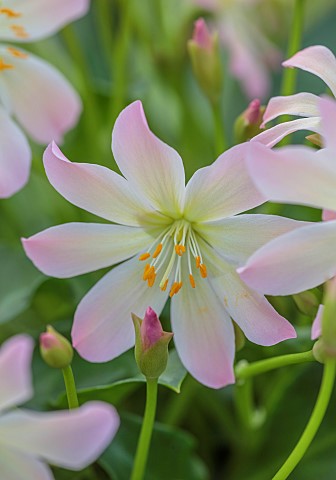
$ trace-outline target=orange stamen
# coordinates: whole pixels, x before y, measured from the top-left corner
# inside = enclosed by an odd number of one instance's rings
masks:
[[[162,291],[165,291],[167,287],[168,283],[168,279],[166,279],[163,285],[160,287]]]
[[[143,253],[145,254],[141,254],[139,257],[139,261],[143,261],[149,258],[150,258],[150,254],[148,253]]]
[[[189,277],[190,283],[193,289],[196,286],[194,278],[192,274],[189,274]]]
[[[150,264],[146,264],[145,269],[144,267],[143,279],[145,282],[148,278],[148,274],[151,267],[150,268]]]
[[[152,256],[154,257],[152,258],[156,258],[161,252],[162,250],[162,246],[163,247],[161,243],[159,243],[156,248]]]
[[[200,269],[200,273],[202,278],[206,278],[207,276],[207,270],[205,265],[204,264],[200,264],[199,269]]]
[[[29,36],[24,27],[20,25],[11,25],[10,27],[13,31],[16,36],[20,38],[25,38],[29,37]]]
[[[200,256],[198,256],[195,258],[196,264],[196,268],[199,268],[201,264],[200,261],[201,261]]]
[[[15,57],[24,59],[28,57],[28,54],[25,53],[13,47],[7,47],[7,51],[12,55]]]
[[[147,281],[148,281],[148,287],[152,287],[154,284],[156,278],[156,274],[154,268],[155,267],[151,267],[153,268],[153,270],[149,277]]]
[[[5,63],[0,57],[0,71],[2,70],[11,69],[15,67],[11,64],[9,64]]]
[[[176,294],[178,293],[182,286],[182,282],[174,282],[171,288],[169,296],[171,298]]]
[[[177,255],[182,256],[183,254],[186,250],[185,246],[183,245],[175,245],[175,250],[177,254]]]
[[[0,8],[0,14],[4,14],[11,18],[16,18],[21,16],[21,13],[15,11],[9,8]]]

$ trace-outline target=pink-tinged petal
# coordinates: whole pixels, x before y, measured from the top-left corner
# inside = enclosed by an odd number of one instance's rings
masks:
[[[318,45],[303,49],[281,64],[286,67],[295,67],[309,72],[321,78],[331,90],[336,97],[336,59],[334,55],[327,47]]]
[[[336,221],[320,222],[283,235],[271,241],[253,254],[244,267],[238,269],[241,278],[252,288],[265,294],[276,295],[289,295],[309,289],[321,284],[336,275],[336,256],[335,252],[336,232]]]
[[[211,51],[213,46],[214,46],[214,42],[206,23],[204,19],[203,18],[199,18],[194,24],[194,29],[192,37],[192,41],[196,44],[201,48],[208,51]]]
[[[324,305],[319,305],[319,307],[315,318],[312,325],[311,336],[311,340],[315,340],[321,336],[322,330],[322,317],[324,309]]]
[[[0,133],[0,198],[8,198],[22,188],[28,180],[29,176],[31,160],[31,151],[27,139],[19,128],[11,119],[5,110],[0,107],[0,122],[1,126]]]
[[[155,311],[149,306],[146,310],[145,315],[141,324],[140,329],[142,344],[143,348],[146,349],[150,348],[160,340],[164,334],[160,321]]]
[[[18,405],[30,399],[33,395],[31,374],[31,360],[33,349],[33,340],[29,337],[25,335],[17,335],[8,340],[1,346],[0,353],[0,381],[1,385],[0,394],[0,411],[10,407]]]
[[[152,210],[140,196],[136,194],[130,185],[124,178],[108,168],[98,165],[82,163],[72,163],[66,158],[53,141],[45,151],[43,158],[46,173],[51,184],[62,196],[75,205],[110,221],[133,226],[138,226],[150,222],[154,217],[156,222],[160,222],[160,215]]]
[[[200,279],[195,289],[191,288],[188,278],[184,278],[181,290],[172,298],[171,309],[171,320],[175,345],[182,362],[189,372],[201,383],[212,388],[220,388],[226,385],[234,383],[233,365],[235,346],[233,326],[231,320],[225,311],[224,306],[211,288],[208,279]]]
[[[308,224],[307,222],[301,222],[287,218],[278,216],[257,214],[245,214],[223,219],[223,220],[195,225],[195,229],[207,243],[213,247],[227,262],[236,266],[241,265],[259,248],[274,238],[285,233],[304,226]]]
[[[22,56],[15,54],[10,54],[8,50],[3,47],[0,51],[1,56],[7,63],[12,64],[14,68],[1,71],[0,86],[7,99],[7,107],[32,138],[39,143],[47,143],[54,139],[56,141],[62,141],[63,135],[76,124],[82,109],[80,98],[74,89],[62,74],[50,64],[29,53],[16,49]],[[24,79],[24,89],[22,85],[22,79]]]
[[[0,452],[1,478],[4,480],[54,480],[54,477],[49,467],[37,459],[23,453],[14,448],[9,448],[3,445],[2,442]]]
[[[29,42],[37,40],[53,34],[67,24],[81,17],[87,13],[90,4],[90,0],[32,0],[28,1],[24,0],[14,0],[8,4],[19,17],[8,17],[6,22],[2,25],[0,40],[6,40],[24,42]],[[13,25],[22,26],[24,30],[16,28],[12,28]]]
[[[297,131],[304,130],[312,131],[316,133],[321,133],[320,117],[308,117],[310,118],[297,119],[279,124],[275,126],[268,129],[252,138],[251,142],[257,142],[265,145],[269,147],[272,147],[281,141],[286,136]]]
[[[117,118],[112,135],[112,150],[119,168],[128,181],[149,200],[152,206],[164,214],[175,217],[181,213],[183,202],[185,183],[185,177],[183,163],[178,153],[172,148],[156,137],[149,129],[142,105],[140,101],[136,101],[124,109]]]
[[[311,148],[298,146],[285,147],[274,151],[256,142],[250,142],[250,149],[246,162],[255,184],[266,197],[273,201],[309,205],[315,207],[336,210],[336,164],[334,156],[330,151],[324,149],[317,152]]]
[[[216,220],[242,212],[258,206],[266,200],[258,191],[250,177],[244,159],[246,153],[248,144],[240,144],[223,153],[211,166],[200,169],[195,173],[187,184],[184,214],[185,218],[192,222],[194,221],[199,222]]]
[[[134,345],[134,329],[131,318],[131,312],[135,314],[142,319],[149,304],[159,315],[166,301],[169,290],[162,292],[156,284],[151,288],[142,280],[144,264],[136,257],[120,265],[104,276],[87,294],[79,304],[75,314],[72,332],[73,345],[82,357],[93,362],[103,362],[113,359]]]
[[[0,417],[0,436],[5,446],[14,448],[26,454],[37,457],[55,465],[76,470],[80,470],[93,462],[109,444],[114,436],[119,426],[119,418],[117,413],[111,405],[101,402],[89,402],[84,405],[71,411],[45,412],[33,412],[26,410],[17,410]]]
[[[322,220],[325,221],[336,220],[336,211],[333,210],[323,209],[322,214]]]
[[[326,97],[322,97],[324,98],[319,99],[318,106],[320,111],[321,119],[321,130],[324,141],[323,143],[325,147],[332,150],[336,153],[336,137],[335,133],[336,117],[336,100]]]
[[[281,115],[291,115],[307,117],[318,116],[320,115],[318,105],[319,97],[310,93],[298,93],[298,94],[287,96],[280,96],[271,98],[266,108],[263,118],[263,122],[261,126],[263,128],[265,124]]]
[[[201,250],[207,252],[207,258],[209,277],[211,284],[217,295],[221,300],[227,312],[243,331],[247,338],[251,341],[257,344],[267,346],[272,345],[284,340],[296,337],[296,333],[293,327],[285,318],[278,314],[264,296],[250,289],[247,285],[243,283],[234,269],[230,266],[218,255],[210,251],[209,247],[204,243]]]
[[[47,229],[27,239],[22,240],[23,246],[27,255],[38,269],[47,275],[60,278],[71,277],[112,265],[128,258],[143,250],[153,242],[153,236],[140,228],[123,226],[87,223],[70,223]]]

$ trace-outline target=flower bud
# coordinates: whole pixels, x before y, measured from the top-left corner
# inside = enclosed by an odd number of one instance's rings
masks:
[[[53,327],[49,325],[46,332],[42,333],[40,336],[40,351],[41,355],[44,360],[50,367],[55,368],[62,369],[70,365],[72,361],[73,355],[73,349],[69,341],[63,336],[56,331]]]
[[[218,35],[217,31],[211,35],[203,18],[200,18],[195,22],[193,35],[191,40],[188,41],[188,49],[192,64],[194,74],[203,92],[212,103],[217,103],[222,89],[222,70],[219,52]]]
[[[315,294],[311,291],[307,291],[296,294],[293,295],[293,299],[296,304],[298,308],[303,314],[307,315],[311,315],[315,314],[317,309],[319,305],[319,301]]]
[[[334,277],[325,284],[324,305],[319,308],[318,314],[314,321],[312,331],[312,340],[320,336],[319,340],[314,344],[313,351],[315,358],[323,364],[328,358],[336,358],[336,277]]]
[[[259,99],[253,99],[250,103],[245,111],[240,114],[237,118],[234,125],[234,131],[235,139],[236,143],[241,143],[251,139],[262,131],[260,127],[265,109],[265,106],[261,106]]]
[[[135,345],[135,358],[141,372],[148,378],[154,379],[159,377],[163,373],[166,368],[168,359],[168,345],[173,335],[172,333],[166,332],[163,331],[161,324],[154,310],[149,306],[146,311],[144,319],[142,321],[139,317],[132,313],[132,319],[134,324],[136,340]]]
[[[243,332],[239,326],[233,321],[233,324],[235,336],[235,345],[237,353],[239,351],[245,346],[246,340],[245,336]]]

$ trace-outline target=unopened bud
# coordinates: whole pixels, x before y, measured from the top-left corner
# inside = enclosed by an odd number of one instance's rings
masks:
[[[73,355],[73,349],[69,341],[63,336],[56,331],[53,327],[49,325],[46,332],[42,333],[40,336],[40,351],[41,355],[44,360],[50,367],[55,368],[61,369],[66,367],[70,365],[72,361]]]
[[[262,118],[265,110],[265,106],[261,106],[259,99],[253,99],[250,103],[245,111],[242,112],[237,118],[234,125],[234,131],[235,139],[236,143],[241,143],[251,139],[263,130],[259,127],[262,123]]]
[[[299,310],[306,315],[314,315],[319,305],[319,301],[318,299],[313,292],[310,291],[306,291],[293,295],[293,299],[295,302]]]
[[[322,317],[322,337],[326,346],[328,351],[336,353],[336,277],[334,277],[327,282],[325,287],[324,304],[324,309]]]
[[[135,355],[136,361],[141,372],[148,378],[157,378],[163,373],[166,368],[168,360],[168,345],[173,336],[172,333],[163,331],[161,324],[156,314],[152,308],[148,307],[146,311],[144,319],[142,321],[139,317],[132,313],[132,319],[134,324],[136,340],[135,345]]]
[[[188,41],[188,49],[191,59],[194,74],[203,92],[212,103],[216,103],[218,100],[222,90],[222,70],[219,52],[218,38],[218,34],[216,31],[211,35],[203,18],[199,18],[195,23],[192,39]]]
[[[245,335],[244,334],[240,327],[233,321],[233,324],[235,336],[235,344],[236,350],[237,352],[241,350],[245,345],[246,341]]]

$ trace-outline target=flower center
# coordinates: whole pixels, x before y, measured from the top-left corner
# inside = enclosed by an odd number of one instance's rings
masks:
[[[153,286],[159,273],[161,276],[159,285],[162,290],[166,290],[169,280],[169,278],[172,274],[175,278],[170,291],[170,297],[178,293],[182,286],[182,256],[186,255],[189,274],[189,281],[192,288],[196,288],[196,284],[193,272],[194,269],[198,270],[201,277],[206,279],[207,275],[207,270],[202,258],[201,252],[194,232],[189,222],[182,220],[177,220],[160,234],[152,244],[147,252],[140,255],[139,260],[143,261],[151,259],[150,263],[146,264],[144,269],[143,280],[147,282],[149,287]]]

